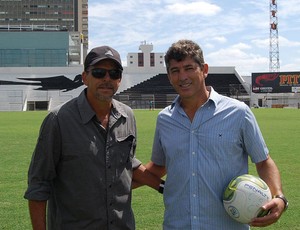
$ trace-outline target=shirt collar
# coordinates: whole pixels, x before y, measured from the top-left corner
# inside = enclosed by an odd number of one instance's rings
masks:
[[[120,102],[114,99],[112,101],[112,111],[113,117],[114,115],[117,119],[118,118],[122,116],[126,118],[129,116],[127,114]]]
[[[210,91],[210,95],[208,100],[212,101],[214,103],[215,107],[219,102],[221,100],[220,96],[221,95],[217,93],[213,88],[214,87],[209,86],[206,88]]]
[[[83,124],[85,124],[91,120],[95,115],[95,113],[91,106],[90,105],[87,99],[86,94],[87,89],[84,89],[78,97],[78,107],[79,111]]]
[[[94,111],[90,105],[87,99],[86,94],[86,90],[88,89],[84,89],[78,97],[78,107],[79,111],[83,124],[85,124],[87,123],[96,115]],[[128,117],[127,113],[124,110],[120,104],[121,103],[114,99],[112,101],[112,115],[117,119],[121,117],[122,116],[126,118],[127,117]]]
[[[207,85],[207,90],[210,92],[209,97],[207,102],[210,101],[214,103],[215,105],[216,106],[221,99],[219,94],[212,88],[214,87],[208,86]],[[179,106],[180,106],[180,96],[178,95],[174,100],[171,105],[171,109],[173,109],[175,105],[176,107]]]

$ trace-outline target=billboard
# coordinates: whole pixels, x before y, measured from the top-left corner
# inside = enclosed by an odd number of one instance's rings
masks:
[[[295,93],[300,92],[300,72],[266,72],[264,73],[252,73],[252,92],[255,93]]]

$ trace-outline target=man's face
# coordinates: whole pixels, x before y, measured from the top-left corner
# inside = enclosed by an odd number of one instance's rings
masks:
[[[171,84],[182,99],[195,97],[200,95],[204,92],[206,88],[205,83],[205,79],[208,72],[208,68],[207,64],[203,64],[202,67],[191,58],[188,57],[181,61],[171,60],[170,59],[170,63],[168,71],[168,77]]]
[[[114,61],[106,59],[99,62],[93,66],[90,66],[87,71],[83,73],[83,81],[87,88],[88,94],[88,98],[92,97],[94,99],[102,101],[110,101],[118,89],[121,81],[121,72],[119,78],[115,77],[118,75],[112,76],[111,77],[109,71],[112,71],[111,75],[115,74],[119,71],[118,67]]]

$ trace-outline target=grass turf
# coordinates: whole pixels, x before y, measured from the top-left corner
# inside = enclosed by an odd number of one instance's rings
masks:
[[[35,145],[40,125],[47,112],[0,112],[0,194],[0,229],[15,230],[22,230],[31,228],[27,205],[27,201],[23,197],[27,184],[27,172],[33,149]],[[285,193],[290,202],[290,206],[288,210],[277,223],[264,229],[271,230],[275,229],[288,230],[292,229],[295,230],[299,229],[300,197],[299,191],[300,187],[298,183],[300,178],[299,170],[300,162],[300,158],[299,154],[300,144],[299,140],[300,134],[300,110],[290,109],[254,109],[254,113],[257,118],[272,157],[281,171],[282,181]],[[156,230],[161,228],[163,217],[163,207],[162,196],[155,191],[147,187],[143,187],[133,191],[133,207],[135,214],[137,230]],[[137,157],[145,163],[149,161],[150,157],[155,126],[158,110],[153,111],[145,110],[135,110],[138,130],[138,138]],[[251,164],[249,172],[255,174],[254,166]]]

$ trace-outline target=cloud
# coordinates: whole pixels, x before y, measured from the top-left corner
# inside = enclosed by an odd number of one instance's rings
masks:
[[[217,5],[202,1],[196,1],[198,2],[184,3],[177,3],[171,4],[166,6],[166,9],[175,14],[184,15],[194,15],[211,16],[215,15],[221,11],[221,8],[218,6]]]
[[[165,52],[172,43],[183,38],[194,40],[203,47],[209,65],[234,66],[243,72],[269,71],[269,23],[270,17],[269,0],[229,1],[189,0],[154,0],[150,1],[138,0],[100,0],[89,0],[89,32],[90,40],[89,49],[99,45],[110,45],[118,50],[122,56],[122,60],[126,60],[127,52],[138,52],[138,47],[141,41],[146,41],[154,45],[154,52]],[[299,53],[299,43],[300,17],[296,16],[300,9],[299,0],[278,1],[279,33],[279,43],[281,70],[286,71],[285,67],[290,67],[293,63],[300,64],[297,60]]]
[[[268,57],[261,56],[261,55],[250,52],[251,50],[251,46],[242,43],[238,43],[226,48],[220,49],[214,52],[208,53],[206,56],[206,61],[209,65],[214,66],[235,66],[240,74],[244,75],[248,75],[252,72],[265,70],[265,67],[268,66],[268,61],[269,63]]]
[[[269,47],[270,42],[269,38],[265,38],[267,39],[254,39],[250,42],[253,44],[257,47],[260,48],[264,48]]]
[[[211,40],[213,40],[219,43],[226,43],[227,41],[226,37],[222,36],[217,36],[219,37],[215,37]]]
[[[300,59],[295,59],[293,63],[281,64],[281,69],[284,69],[286,71],[295,71],[299,72],[300,60]]]
[[[283,17],[287,17],[296,16],[295,19],[299,21],[300,20],[296,18],[299,18],[300,7],[299,0],[290,0],[286,1],[281,1],[277,3],[278,15]]]
[[[213,49],[217,46],[221,44],[225,44],[227,42],[227,38],[223,36],[214,36],[216,37],[212,37],[211,39],[205,39],[207,40],[203,43],[203,47],[204,47],[211,50],[212,49]]]
[[[300,47],[300,42],[296,41],[292,41],[282,36],[279,36],[279,45],[283,47]]]
[[[237,50],[247,50],[251,49],[251,46],[247,44],[243,43],[237,43],[239,44],[235,44],[231,46],[232,49]]]

